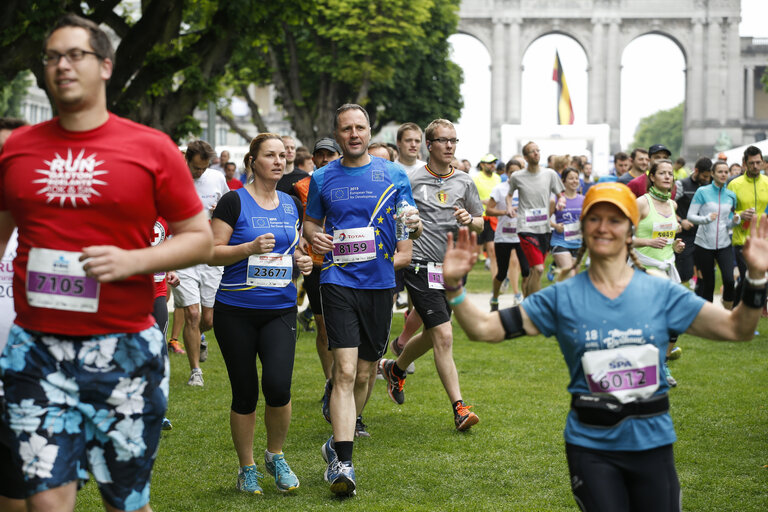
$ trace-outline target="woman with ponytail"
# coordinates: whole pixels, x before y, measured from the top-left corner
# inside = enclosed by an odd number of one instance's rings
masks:
[[[476,238],[465,229],[460,230],[455,247],[449,233],[443,268],[444,285],[456,318],[470,339],[494,343],[524,335],[555,336],[569,370],[571,406],[565,429],[566,452],[574,497],[582,511],[613,510],[651,510],[661,512],[680,512],[681,494],[672,447],[676,437],[669,411],[668,384],[660,373],[670,336],[685,332],[701,337],[733,341],[751,339],[765,303],[768,262],[768,222],[764,216],[758,227],[753,226],[743,252],[748,266],[743,302],[731,312],[715,306],[683,287],[628,265],[628,258],[633,260],[632,237],[640,218],[634,194],[623,184],[606,182],[593,185],[585,196],[581,218],[583,242],[578,258],[588,249],[592,261],[588,270],[529,296],[518,306],[488,313],[468,300],[459,280],[473,267],[477,247]]]

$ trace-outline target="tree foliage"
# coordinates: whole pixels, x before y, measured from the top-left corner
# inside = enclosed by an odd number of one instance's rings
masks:
[[[32,80],[27,72],[21,72],[13,79],[4,85],[0,86],[0,117],[6,117],[21,118],[21,106],[28,87],[32,84]]]
[[[637,126],[631,148],[641,147],[642,148],[647,148],[655,144],[663,144],[670,149],[673,155],[679,155],[682,149],[683,133],[684,102],[668,110],[662,110],[641,119]]]

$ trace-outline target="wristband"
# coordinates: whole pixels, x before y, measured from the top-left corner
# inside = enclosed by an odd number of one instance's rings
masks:
[[[744,286],[742,292],[742,303],[747,307],[754,309],[762,309],[766,302],[766,298],[768,294],[768,290],[764,284],[761,288],[753,288],[749,286]]]
[[[754,288],[764,287],[768,282],[768,277],[764,275],[761,279],[750,279],[748,271],[745,275],[745,281],[749,284]]]
[[[466,291],[464,288],[461,293],[457,296],[448,300],[449,305],[454,308],[461,304],[465,299],[466,297]]]
[[[448,286],[447,284],[443,283],[443,288],[444,286],[445,291],[450,292],[454,292],[459,291],[462,287],[461,281],[458,286],[454,287]]]

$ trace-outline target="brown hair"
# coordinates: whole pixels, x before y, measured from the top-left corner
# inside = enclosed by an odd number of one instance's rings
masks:
[[[450,128],[455,130],[454,125],[449,120],[444,119],[440,118],[432,121],[427,127],[425,131],[425,136],[426,140],[431,140],[436,130],[439,126]]]
[[[388,159],[393,162],[395,158],[395,153],[391,147],[385,143],[380,142],[376,142],[368,145],[368,151],[379,148],[383,148],[389,156]]]
[[[114,49],[107,35],[97,24],[90,20],[71,13],[68,13],[57,20],[46,36],[43,43],[43,52],[47,51],[47,45],[51,36],[56,30],[67,27],[76,27],[85,29],[89,34],[89,43],[99,59],[108,59],[114,63],[115,59]]]
[[[370,126],[370,119],[368,114],[366,110],[361,106],[357,104],[347,103],[340,106],[336,111],[334,118],[333,125],[333,130],[335,134],[338,128],[338,120],[341,114],[350,110],[357,110],[361,111],[364,115],[369,126]]]
[[[422,132],[420,127],[415,123],[411,122],[406,122],[399,127],[397,131],[396,140],[400,142],[404,133],[407,131],[417,131],[421,136]]]
[[[195,155],[199,156],[203,159],[209,161],[217,155],[209,143],[203,140],[195,140],[187,145],[185,156],[187,162],[191,162]]]

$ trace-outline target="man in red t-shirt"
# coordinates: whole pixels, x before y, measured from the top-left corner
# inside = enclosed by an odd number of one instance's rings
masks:
[[[224,167],[224,172],[226,180],[227,185],[230,190],[236,190],[243,187],[243,183],[235,176],[236,172],[236,166],[235,162],[227,162]]]
[[[153,273],[207,261],[212,255],[212,235],[189,172],[175,144],[165,134],[108,113],[105,86],[112,73],[114,53],[108,37],[94,22],[70,14],[59,20],[45,40],[43,58],[45,83],[60,117],[13,132],[0,152],[0,253],[14,227],[18,226],[18,249],[14,264],[13,290],[17,316],[0,363],[8,410],[4,416],[12,431],[11,444],[16,466],[24,468],[24,491],[31,509],[73,510],[84,469],[92,472],[105,503],[115,510],[148,510],[150,477],[167,402],[168,380],[163,334],[153,325]],[[149,240],[156,217],[163,216],[176,236],[151,248]]]

